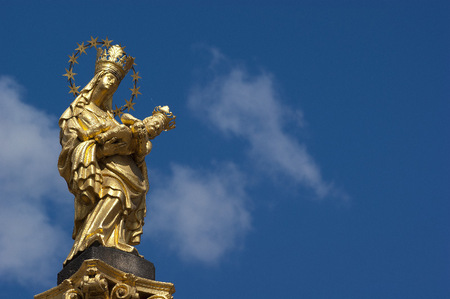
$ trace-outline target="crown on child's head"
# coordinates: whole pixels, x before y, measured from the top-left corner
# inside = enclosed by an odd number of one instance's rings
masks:
[[[175,122],[176,116],[171,112],[170,111],[168,106],[157,106],[152,113],[153,116],[159,116],[163,119],[163,123],[164,131],[172,130],[176,127],[176,123]]]

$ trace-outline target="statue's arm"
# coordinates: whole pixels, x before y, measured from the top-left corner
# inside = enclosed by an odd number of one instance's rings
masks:
[[[110,126],[105,123],[101,123],[89,115],[85,115],[81,114],[78,116],[73,118],[76,123],[76,130],[78,134],[78,138],[82,141],[85,141],[97,138],[97,136],[109,130]]]
[[[149,136],[145,126],[143,122],[139,121],[134,123],[131,127],[131,131],[133,132],[133,138],[135,147],[134,154],[135,161],[136,161],[138,165],[142,163],[143,160],[144,162],[145,156],[149,154],[152,148],[152,144],[150,140],[149,141]]]
[[[138,165],[144,162],[145,156],[149,154],[152,148],[152,144],[149,139],[149,135],[144,122],[133,116],[130,114],[124,113],[121,118],[122,123],[126,125],[131,129],[132,135],[132,140],[131,142],[134,155],[133,153],[134,158]]]
[[[124,125],[115,125],[111,122],[99,122],[96,116],[86,111],[84,111],[71,119],[72,129],[77,133],[79,142],[95,142],[95,155],[98,160],[108,156],[117,155],[127,155],[131,154],[130,148],[131,134],[131,129]]]
[[[114,128],[106,132],[101,134],[95,139],[98,143],[97,156],[100,159],[107,156],[118,155],[129,155],[133,152],[132,147],[132,135],[131,131],[127,126],[122,125]]]

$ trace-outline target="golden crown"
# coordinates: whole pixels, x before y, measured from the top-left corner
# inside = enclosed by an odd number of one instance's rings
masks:
[[[124,48],[118,45],[113,45],[107,49],[97,48],[97,57],[95,65],[95,74],[101,71],[106,71],[110,72],[116,76],[119,81],[121,81],[132,67],[134,62],[134,57],[129,56],[125,53]]]

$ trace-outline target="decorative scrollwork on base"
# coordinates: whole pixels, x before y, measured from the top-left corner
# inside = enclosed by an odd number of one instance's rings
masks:
[[[91,267],[87,269],[86,274],[81,282],[79,287],[83,294],[90,294],[89,297],[107,298],[108,290],[108,281],[104,278],[102,274],[98,273],[98,269],[95,267]]]
[[[83,295],[80,290],[74,289],[70,289],[64,293],[64,299],[83,299]]]
[[[111,299],[139,299],[139,296],[137,292],[135,287],[125,284],[117,283],[113,288],[111,292]]]
[[[171,283],[152,280],[144,278],[128,273],[126,273],[114,268],[100,260],[94,259],[89,260],[85,260],[79,270],[68,279],[64,280],[61,284],[43,293],[36,295],[34,299],[132,299],[138,299],[142,298],[151,299],[173,299],[172,295],[175,291],[174,285]]]

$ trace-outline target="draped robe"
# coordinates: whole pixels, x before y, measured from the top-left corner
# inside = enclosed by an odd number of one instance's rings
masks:
[[[113,117],[111,113],[101,109],[81,94],[63,114],[59,121],[62,150],[58,162],[58,166],[61,176],[66,180],[70,192],[75,195],[75,220],[73,234],[74,244],[64,264],[71,260],[77,253],[84,250],[97,241],[104,246],[117,248],[124,251],[131,252],[136,250],[132,245],[139,244],[146,211],[145,196],[148,190],[148,179],[145,161],[137,162],[132,152],[127,155],[115,155],[98,158],[99,145],[92,136],[88,134],[89,130],[100,126],[114,128],[121,125]]]

